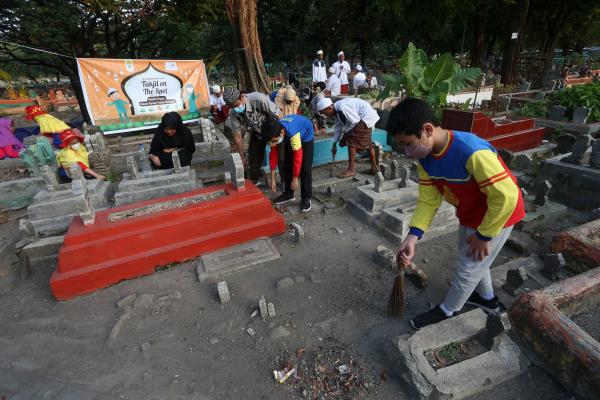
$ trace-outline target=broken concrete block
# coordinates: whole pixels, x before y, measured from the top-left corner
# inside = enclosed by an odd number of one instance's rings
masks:
[[[304,232],[302,226],[295,222],[290,224],[290,228],[289,233],[291,239],[293,243],[299,243],[304,236]]]
[[[269,303],[267,304],[268,314],[270,318],[274,318],[276,317],[276,313],[275,308],[273,303]]]
[[[217,283],[217,289],[219,297],[221,304],[225,304],[229,302],[230,300],[230,294],[228,288],[227,282],[226,281],[222,281]]]
[[[378,245],[375,252],[374,257],[374,261],[379,265],[385,268],[396,268],[396,256],[395,252],[383,245]]]
[[[259,310],[261,317],[263,320],[267,319],[269,315],[268,312],[268,308],[264,295],[258,298],[258,304]]]
[[[562,253],[557,253],[553,254],[548,254],[544,259],[544,265],[540,272],[549,279],[555,281],[559,281],[559,274],[564,266],[567,264]]]
[[[287,277],[278,281],[276,285],[278,290],[288,288],[294,285],[295,283],[293,279],[289,277]]]
[[[583,158],[587,150],[592,143],[593,139],[591,135],[580,135],[576,140],[572,147],[572,153],[559,161],[572,164],[580,165]]]
[[[251,328],[247,328],[246,331],[248,334],[248,335],[252,337],[256,335],[256,331],[253,328],[249,327]]]

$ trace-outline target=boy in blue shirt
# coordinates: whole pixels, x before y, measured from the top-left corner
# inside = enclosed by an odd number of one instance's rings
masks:
[[[274,200],[274,204],[280,204],[295,200],[294,194],[300,180],[301,197],[300,208],[304,213],[311,209],[312,187],[312,168],[314,148],[314,133],[312,120],[300,115],[289,115],[276,120],[269,120],[265,122],[262,128],[263,135],[271,147],[269,161],[271,173],[270,182],[271,191],[276,192],[275,171],[278,165],[279,153],[278,145],[284,145],[284,158],[282,176],[285,187],[284,193]]]

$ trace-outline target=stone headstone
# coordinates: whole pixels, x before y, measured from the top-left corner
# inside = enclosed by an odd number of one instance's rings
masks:
[[[534,202],[535,205],[542,206],[547,202],[549,194],[551,189],[552,189],[552,185],[549,181],[545,180],[538,186],[536,192]]]
[[[579,165],[585,154],[588,148],[591,144],[593,139],[590,135],[582,135],[576,140],[572,147],[572,151],[570,155],[560,160],[567,163]]]
[[[508,332],[511,328],[510,320],[506,312],[501,313],[490,313],[487,315],[485,335],[485,341],[488,347],[492,347],[494,343],[499,336]]]
[[[173,150],[171,154],[174,168],[174,172],[178,173],[182,171],[182,169],[180,159],[178,152],[178,150]]]
[[[504,112],[508,111],[512,98],[513,97],[509,95],[507,96],[503,96],[499,97],[498,104],[498,111]]]
[[[535,96],[536,100],[543,100],[545,98],[546,94],[546,92],[542,91],[538,91],[540,92],[537,92]]]
[[[407,180],[408,180],[410,176],[410,172],[409,167],[405,166],[400,167],[400,174],[399,179],[401,179],[399,186],[401,188],[405,188],[407,185]]]
[[[73,162],[70,167],[70,174],[72,179],[71,183],[72,193],[76,200],[75,203],[75,207],[78,214],[82,219],[85,225],[93,224],[95,220],[95,209],[90,200],[87,184],[82,171],[79,165]]]
[[[561,154],[568,153],[572,151],[572,148],[576,140],[576,137],[572,134],[568,133],[566,134],[562,134],[556,138],[556,142],[557,146],[556,151]]]
[[[531,165],[533,161],[533,157],[529,154],[518,154],[515,158],[515,169],[519,171],[527,171]]]
[[[49,166],[47,165],[42,165],[40,168],[40,172],[45,183],[48,191],[51,192],[58,190],[59,186],[56,175],[53,171],[51,171]]]
[[[374,188],[375,192],[379,193],[383,192],[383,184],[385,180],[385,179],[382,173],[380,171],[375,175],[374,180]]]
[[[383,149],[381,145],[377,142],[374,142],[373,144],[375,152],[376,161],[376,165],[379,165],[381,162],[382,157],[383,153]]]
[[[149,173],[153,170],[152,169],[150,162],[148,158],[148,154],[147,154],[143,144],[140,144],[139,147],[138,151],[138,155],[141,167],[142,167],[142,171],[144,174]]]
[[[243,190],[245,186],[244,173],[244,168],[242,160],[240,154],[236,152],[230,154],[230,162],[229,169],[231,174],[232,180],[235,184],[238,190]]]
[[[588,118],[591,112],[591,108],[585,107],[577,107],[574,109],[573,116],[573,123],[582,125],[586,124]]]
[[[527,280],[527,275],[525,270],[523,267],[519,267],[519,268],[508,270],[506,274],[506,283],[501,287],[511,295],[515,296],[517,291],[522,284]]]
[[[390,165],[390,180],[394,180],[398,178],[399,170],[400,169],[399,164],[397,160],[392,160],[391,164]]]
[[[518,92],[525,92],[529,91],[531,84],[531,82],[524,82],[520,84],[518,88]]]
[[[127,166],[130,176],[135,179],[139,176],[139,173],[137,164],[134,157],[132,156],[128,156],[127,159]]]
[[[600,169],[600,139],[596,139],[592,144],[592,148],[589,162],[591,167],[595,169]]]
[[[551,107],[549,116],[550,120],[552,120],[559,121],[563,119],[567,108],[565,106],[555,105]]]
[[[556,253],[554,254],[549,254],[545,257],[544,261],[544,265],[541,271],[541,273],[549,279],[554,281],[558,281],[560,272],[566,264],[566,262],[562,254],[563,253]]]

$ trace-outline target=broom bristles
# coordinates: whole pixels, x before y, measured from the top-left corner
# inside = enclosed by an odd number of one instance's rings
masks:
[[[399,316],[403,313],[404,309],[404,266],[399,264],[398,267],[398,274],[395,278],[394,283],[390,297],[388,303],[388,313],[392,316]]]

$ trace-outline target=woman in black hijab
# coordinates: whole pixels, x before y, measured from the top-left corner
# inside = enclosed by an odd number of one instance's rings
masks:
[[[171,154],[174,150],[178,150],[181,166],[190,166],[192,157],[195,150],[195,143],[191,132],[188,127],[184,125],[181,116],[176,112],[169,112],[164,114],[151,143],[149,158],[155,168],[160,169],[169,169],[173,168],[172,156]]]

